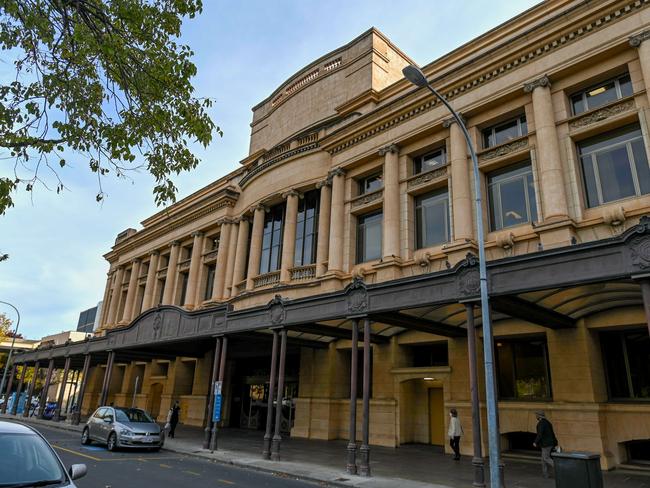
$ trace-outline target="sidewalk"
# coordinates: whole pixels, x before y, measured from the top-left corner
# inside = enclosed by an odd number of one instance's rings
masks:
[[[213,453],[201,448],[203,432],[201,428],[178,426],[176,439],[166,439],[165,448],[170,451],[232,465],[315,482],[328,486],[382,488],[463,488],[472,486],[473,474],[470,457],[465,457],[459,462],[455,462],[438,447],[419,445],[404,445],[397,449],[377,447],[371,447],[371,468],[373,476],[369,478],[348,475],[345,471],[347,441],[319,441],[299,439],[282,439],[281,462],[266,461],[261,458],[263,432],[235,429],[224,429],[219,431],[219,450]],[[541,468],[536,460],[506,459],[506,487],[511,488],[554,488],[555,481],[541,478]],[[605,487],[610,488],[650,488],[650,474],[640,474],[621,471],[604,472]],[[81,433],[82,426],[31,419],[27,422],[35,426],[42,425]],[[0,418],[14,419],[13,416],[0,416]]]

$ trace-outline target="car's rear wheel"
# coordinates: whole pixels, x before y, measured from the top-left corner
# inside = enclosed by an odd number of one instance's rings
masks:
[[[107,445],[107,449],[110,451],[115,451],[117,448],[117,439],[116,435],[113,431],[109,436],[108,438]]]
[[[87,427],[83,430],[81,438],[81,444],[83,445],[87,445],[91,444],[91,440],[89,434],[89,430]]]

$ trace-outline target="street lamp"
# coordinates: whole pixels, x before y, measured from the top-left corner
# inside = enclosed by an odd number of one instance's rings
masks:
[[[419,87],[424,87],[428,89],[446,106],[463,132],[472,159],[474,180],[476,209],[477,235],[479,259],[480,295],[484,342],[484,359],[486,383],[486,394],[488,429],[490,472],[491,488],[500,488],[502,484],[500,472],[500,453],[494,367],[493,336],[489,310],[483,224],[483,214],[480,179],[477,157],[468,131],[461,117],[450,105],[443,96],[430,85],[423,72],[415,65],[405,66],[402,71],[407,80]]]
[[[0,304],[4,304],[9,306],[14,309],[17,315],[17,319],[16,326],[14,330],[13,336],[6,364],[3,372],[2,379],[0,383],[0,396],[4,390],[5,383],[8,370],[11,360],[16,338],[20,321],[20,314],[18,310],[15,306],[8,302],[0,301]],[[5,402],[8,402],[8,398],[5,398]]]

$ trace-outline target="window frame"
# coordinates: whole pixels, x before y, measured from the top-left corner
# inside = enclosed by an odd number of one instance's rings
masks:
[[[538,402],[542,401],[553,401],[553,397],[552,380],[548,347],[548,341],[546,335],[539,335],[519,338],[517,337],[502,337],[494,339],[495,361],[496,382],[498,401]],[[509,344],[513,347],[512,354],[512,360],[513,382],[515,386],[515,396],[516,394],[516,382],[517,378],[516,363],[516,355],[513,345],[520,343],[530,343],[534,341],[539,341],[543,343],[543,353],[544,367],[546,374],[546,396],[530,398],[514,396],[515,397],[507,397],[502,394],[499,387],[500,377],[501,373],[499,369],[498,342]]]
[[[571,112],[573,116],[578,116],[606,105],[610,103],[614,103],[630,96],[634,95],[631,79],[629,72],[626,72],[615,77],[611,77],[570,94],[568,98],[571,106]],[[593,107],[589,107],[587,93],[593,90],[611,83],[613,81],[616,94],[616,99]],[[631,92],[630,95],[623,95],[620,80],[626,76],[629,80]],[[575,107],[576,103],[574,100],[577,96],[581,96],[580,100],[583,104],[584,110],[577,112]]]
[[[277,271],[281,269],[281,265],[283,239],[286,215],[286,203],[281,203],[270,208],[265,215],[262,238],[262,247],[260,255],[260,262],[257,274],[261,275]],[[269,245],[265,247],[265,240],[266,234],[270,234]],[[272,268],[274,253],[278,253],[275,256],[276,267]],[[269,253],[265,264],[265,252]],[[271,224],[270,231],[267,231],[267,225]],[[279,217],[279,223],[277,227],[276,225],[278,215]]]
[[[296,220],[296,235],[294,245],[294,259],[293,266],[296,267],[311,265],[316,263],[316,259],[320,205],[320,190],[312,190],[305,193],[299,202]],[[313,202],[314,215],[312,219],[312,232],[306,233],[308,222],[307,214],[310,208],[307,206],[310,201]],[[307,237],[311,237],[311,245],[309,251],[311,258],[309,262],[305,262],[305,254]]]
[[[356,235],[356,246],[355,263],[358,264],[381,259],[383,252],[383,208],[369,213],[357,216]],[[367,228],[366,221],[379,216],[379,224],[381,240],[379,248],[380,248],[379,256],[369,259],[366,255],[365,248],[365,239],[361,240],[365,235],[365,229]]]
[[[630,365],[627,343],[627,336],[632,334],[643,333],[648,329],[645,328],[633,328],[635,329],[617,330],[601,331],[599,337],[601,348],[601,353],[607,389],[608,401],[614,403],[635,403],[650,404],[650,397],[642,397],[634,396],[634,387]],[[622,351],[625,369],[625,378],[629,396],[623,397],[616,397],[612,395],[612,387],[610,375],[612,364],[606,350],[606,343],[603,339],[603,336],[609,336],[608,345],[615,335],[616,339]]]
[[[641,192],[641,184],[639,179],[637,166],[632,145],[634,141],[641,140],[643,151],[645,151],[645,143],[641,127],[638,123],[634,123],[576,142],[576,149],[580,167],[580,171],[582,178],[582,189],[584,193],[584,203],[586,208],[595,208],[632,198],[639,198],[650,194]],[[603,201],[603,189],[596,155],[621,147],[625,147],[625,151],[627,155],[630,174],[634,188],[634,194],[622,197],[614,200]],[[634,132],[638,132],[638,136],[630,137],[624,141],[611,144],[602,147],[594,151],[583,153],[581,147],[592,141],[605,141],[607,137],[614,138],[625,134],[628,135]],[[590,158],[592,172],[594,176],[594,183],[596,187],[596,198],[598,203],[594,205],[590,204],[584,158]],[[646,160],[648,160],[648,155],[646,151]]]
[[[435,148],[419,156],[414,157],[412,161],[413,163],[413,175],[416,175],[428,172],[448,165],[446,146],[442,145]],[[442,161],[430,167],[431,168],[424,169],[424,161],[427,156],[431,156],[438,153],[441,153]]]
[[[539,209],[537,203],[537,190],[533,170],[532,161],[528,158],[527,160],[508,165],[490,172],[485,172],[485,183],[487,198],[488,227],[490,232],[495,232],[522,225],[531,225],[539,220]],[[491,197],[491,189],[495,186],[500,186],[505,182],[526,178],[530,174],[532,186],[533,184],[534,196],[529,194],[528,184],[524,185],[526,209],[528,219],[526,221],[506,226],[503,223],[501,190],[498,193],[498,216],[501,220],[501,225],[497,227],[492,214],[497,215],[492,209],[493,201]],[[493,183],[491,179],[505,174],[509,172],[514,172],[526,166],[530,169],[529,173],[524,173],[509,177]],[[531,202],[534,202],[535,212],[534,217],[532,214]]]
[[[512,140],[529,135],[528,134],[528,126],[525,112],[487,127],[481,130],[483,149],[487,149],[505,144],[511,141],[507,141],[496,143],[496,129],[512,122],[517,121],[517,137],[510,140]],[[489,143],[491,137],[495,141],[494,145]],[[525,124],[525,132],[522,130]]]
[[[423,249],[440,245],[447,243],[451,241],[451,217],[449,197],[449,189],[446,187],[436,189],[431,191],[414,197],[415,229],[415,250]],[[435,199],[435,201],[430,207],[444,200],[445,204],[445,216],[446,224],[445,228],[446,240],[429,244],[422,241],[425,234],[424,229],[425,221],[418,210],[423,209],[422,201],[428,198]]]
[[[378,191],[384,188],[383,175],[383,171],[380,170],[359,178],[357,180],[358,194],[359,196]],[[373,181],[380,181],[380,187],[372,189],[370,187]]]

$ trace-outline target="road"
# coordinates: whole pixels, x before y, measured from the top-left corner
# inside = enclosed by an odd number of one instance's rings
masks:
[[[100,445],[81,446],[79,434],[45,427],[36,427],[53,446],[66,466],[78,463],[87,464],[88,474],[83,478],[75,482],[79,488],[118,488],[141,487],[176,488],[190,483],[192,488],[246,487],[263,488],[315,488],[313,483],[284,478],[261,472],[234,467],[186,456],[163,450],[159,452],[131,451],[110,452]]]

